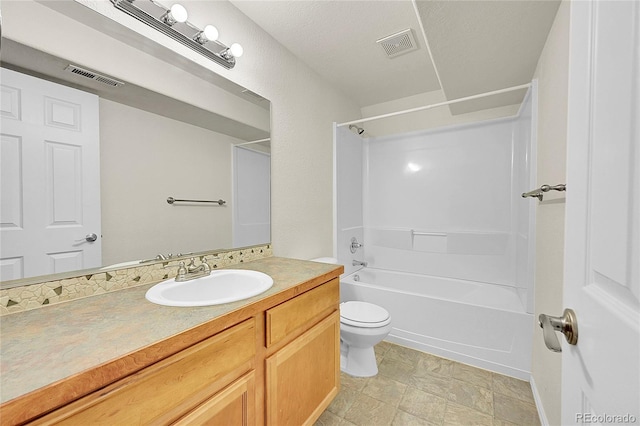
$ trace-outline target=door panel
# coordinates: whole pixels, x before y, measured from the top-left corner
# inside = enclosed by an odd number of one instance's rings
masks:
[[[1,148],[0,235],[2,239],[0,247],[0,281],[101,266],[100,238],[94,242],[86,242],[85,235],[94,233],[100,236],[100,181],[98,96],[5,69],[2,70]]]
[[[636,2],[571,2],[571,13],[567,188],[564,303],[575,310],[578,322],[578,341],[576,346],[563,345],[562,414],[563,424],[607,422],[607,416],[640,416],[640,276],[639,271],[640,247],[640,173],[640,140],[638,123],[640,91],[640,4]]]
[[[2,220],[0,224],[1,229],[20,229],[22,226],[22,196],[23,192],[22,185],[22,139],[19,135],[1,134],[0,160],[1,174],[2,180],[0,180],[2,197],[2,203],[0,204],[1,212],[0,216]]]

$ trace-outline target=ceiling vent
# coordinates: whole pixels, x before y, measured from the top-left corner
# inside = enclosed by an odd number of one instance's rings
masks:
[[[110,77],[105,76],[81,67],[70,64],[65,69],[65,71],[93,80],[102,84],[107,85],[111,87],[119,87],[124,85],[125,83],[114,79]]]
[[[407,29],[383,38],[376,41],[383,49],[389,58],[394,58],[398,56],[418,49],[418,47],[411,29]]]

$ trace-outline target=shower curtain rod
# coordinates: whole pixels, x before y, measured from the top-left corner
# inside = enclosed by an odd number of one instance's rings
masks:
[[[513,91],[531,87],[531,83],[527,83],[522,85],[512,87],[479,94],[452,100],[438,103],[410,109],[361,119],[337,124],[337,127],[342,127],[354,124],[360,124],[371,121],[395,116],[434,108],[447,105],[466,101]]]

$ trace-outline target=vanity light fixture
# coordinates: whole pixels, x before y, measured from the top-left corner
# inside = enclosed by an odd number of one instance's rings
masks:
[[[234,43],[229,47],[218,41],[218,29],[212,25],[206,25],[204,29],[200,29],[187,21],[188,15],[187,11],[182,5],[175,3],[168,9],[153,0],[111,0],[114,6],[118,9],[141,21],[186,46],[228,69],[234,68],[237,58],[243,55],[243,49],[240,44]]]

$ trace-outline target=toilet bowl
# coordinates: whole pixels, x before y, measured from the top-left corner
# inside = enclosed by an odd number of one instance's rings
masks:
[[[350,375],[358,377],[368,377],[375,376],[378,372],[377,363],[374,350],[374,346],[385,338],[391,330],[391,319],[388,311],[377,305],[359,301],[348,301],[340,304],[340,332],[341,370]]]
[[[356,377],[369,377],[377,375],[378,369],[374,350],[374,346],[385,338],[391,330],[391,318],[387,310],[380,306],[371,303],[359,301],[346,301],[340,304],[340,361],[341,371]],[[339,264],[336,258],[324,257],[311,260],[323,263]]]

